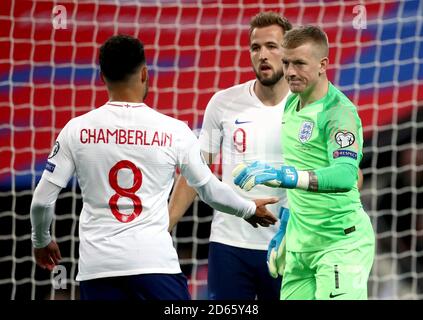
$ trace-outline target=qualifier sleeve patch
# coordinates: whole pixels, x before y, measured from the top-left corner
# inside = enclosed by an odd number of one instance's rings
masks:
[[[352,145],[355,141],[355,137],[353,133],[345,131],[340,131],[335,134],[335,139],[337,144],[340,145],[341,148],[344,148]]]
[[[333,158],[335,159],[341,157],[347,157],[351,158],[355,160],[357,160],[357,153],[349,150],[337,150],[333,152]]]
[[[53,158],[58,152],[60,148],[60,145],[58,141],[56,141],[52,150],[48,157],[48,159]]]

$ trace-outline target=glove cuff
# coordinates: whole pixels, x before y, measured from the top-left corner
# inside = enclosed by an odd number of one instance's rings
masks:
[[[297,171],[298,177],[297,185],[296,188],[304,190],[308,190],[310,181],[309,172],[307,171]]]

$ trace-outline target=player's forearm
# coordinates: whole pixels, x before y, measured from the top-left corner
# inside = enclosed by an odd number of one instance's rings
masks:
[[[51,222],[53,218],[54,208],[54,204],[50,206],[33,201],[31,205],[31,213],[32,235],[32,243],[35,248],[41,248],[46,247],[51,240],[49,229]]]
[[[262,184],[273,188],[277,187],[289,189],[300,189],[313,192],[327,193],[342,192],[349,192],[357,183],[358,169],[354,165],[346,163],[338,163],[329,167],[308,171],[297,170],[295,167],[284,165],[277,169],[265,163],[257,161],[247,166],[243,163],[239,164],[232,172],[234,179],[234,184],[239,186],[244,190],[248,191],[258,184]]]
[[[297,188],[311,191],[324,193],[337,192],[348,192],[357,184],[358,174],[357,168],[349,164],[338,164],[323,168],[310,171],[298,171],[298,179]]]
[[[193,202],[197,194],[196,190],[188,185],[185,178],[181,174],[177,180],[175,184],[174,189],[171,195],[169,203],[169,233],[176,224],[182,217]]]
[[[48,245],[51,240],[49,229],[53,218],[55,204],[57,197],[60,192],[61,188],[51,183],[44,179],[42,179],[34,192],[30,210],[30,216],[32,228],[32,243],[35,248],[42,248]]]
[[[244,199],[236,193],[227,185],[218,180],[213,174],[210,179],[206,184],[202,186],[197,188],[197,192],[202,200],[215,209],[230,214],[247,219],[255,214],[256,208],[256,204],[252,201]]]

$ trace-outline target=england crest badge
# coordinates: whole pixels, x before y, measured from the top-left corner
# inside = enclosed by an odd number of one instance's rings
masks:
[[[311,121],[304,121],[301,126],[299,132],[299,140],[303,143],[307,142],[310,138],[311,138],[314,126],[314,123]]]

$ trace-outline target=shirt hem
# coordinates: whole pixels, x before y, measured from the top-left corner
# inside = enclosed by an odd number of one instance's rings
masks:
[[[63,189],[64,188],[66,188],[67,184],[68,183],[64,184],[66,183],[60,183],[62,182],[57,180],[59,179],[56,179],[49,175],[43,175],[44,178],[51,183],[52,183],[59,187]]]
[[[170,269],[168,268],[164,269],[152,268],[150,269],[138,269],[132,270],[116,271],[112,271],[97,273],[81,275],[78,273],[77,277],[76,275],[76,280],[79,281],[92,280],[92,279],[112,277],[129,276],[139,274],[151,274],[155,273],[160,274],[160,273],[165,274],[177,274],[182,272],[180,268],[176,268]]]
[[[248,243],[248,244],[241,242],[233,241],[225,239],[215,238],[210,238],[210,242],[215,242],[223,244],[240,248],[247,249],[258,250],[267,251],[268,247],[268,244],[254,244]]]
[[[203,186],[207,183],[208,183],[212,176],[212,173],[209,174],[211,175],[209,175],[199,182],[194,184],[190,184],[188,181],[188,185],[193,188],[198,188]]]

